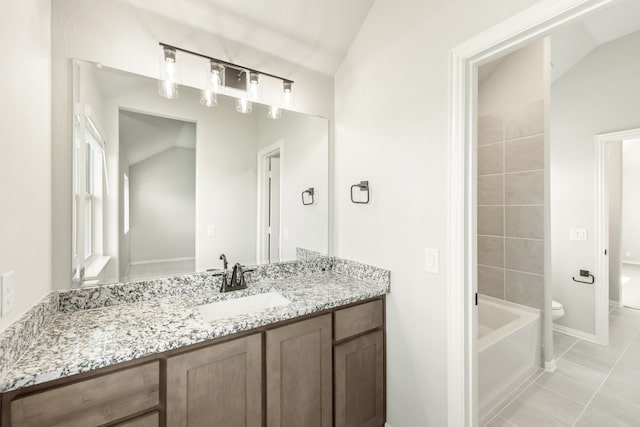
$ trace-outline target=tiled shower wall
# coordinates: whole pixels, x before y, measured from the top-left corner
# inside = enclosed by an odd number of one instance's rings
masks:
[[[543,310],[544,298],[544,103],[542,99],[521,106],[517,106],[498,113],[481,115],[478,119],[478,284],[479,293]]]

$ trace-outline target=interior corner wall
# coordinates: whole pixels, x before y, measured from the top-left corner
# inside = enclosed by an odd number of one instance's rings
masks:
[[[387,342],[387,421],[394,426],[447,426],[447,285],[446,279],[447,221],[448,106],[449,50],[532,4],[534,0],[503,0],[440,2],[417,0],[376,0],[336,75],[335,84],[335,196],[337,256],[391,269],[392,282],[386,310]],[[367,179],[371,187],[371,203],[364,205],[351,204],[349,194],[350,185]],[[440,249],[440,274],[425,273],[424,248]],[[408,78],[411,84],[402,85]]]
[[[0,128],[2,132],[0,144],[0,274],[15,271],[15,305],[12,312],[0,320],[0,332],[51,291],[51,69],[51,2],[47,0],[4,1],[0,19],[0,37],[8,42],[3,45],[3,56],[8,59],[3,65],[2,78],[0,82]]]
[[[594,286],[575,283],[572,279],[581,269],[594,271],[596,267],[595,250],[595,161],[596,151],[595,138],[598,134],[640,128],[640,86],[637,81],[640,74],[640,63],[637,59],[637,53],[640,49],[640,32],[636,32],[598,47],[551,85],[551,199],[553,272],[552,276],[553,298],[564,305],[565,316],[555,322],[561,325],[588,334],[595,334],[595,289],[604,282],[602,277],[597,277]],[[569,241],[569,231],[573,228],[587,229],[588,239],[584,241]]]
[[[222,37],[135,7],[132,2],[89,0],[58,0],[51,2],[52,70],[53,112],[52,116],[53,200],[53,287],[61,289],[68,288],[71,282],[71,140],[72,130],[71,71],[70,58],[97,62],[110,67],[155,78],[159,75],[158,56],[160,52],[158,42],[162,41],[225,59],[233,59],[248,66],[255,66],[269,72],[283,74],[295,81],[296,101],[294,110],[332,119],[334,114],[334,81],[333,77],[306,69],[297,64],[277,60],[265,53],[257,51],[250,46],[240,46]],[[198,88],[202,83],[202,64],[185,61],[182,71],[183,83]],[[332,133],[330,133],[330,155],[333,155]],[[229,50],[238,53],[237,57],[229,58]],[[334,220],[330,217],[330,228]]]

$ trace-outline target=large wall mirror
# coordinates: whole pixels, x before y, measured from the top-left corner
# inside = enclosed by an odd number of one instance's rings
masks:
[[[159,96],[157,80],[81,61],[73,61],[73,266],[73,286],[83,286],[158,278],[222,268],[219,257],[223,252],[232,263],[251,265],[295,260],[298,252],[327,254],[328,248],[328,120],[287,110],[277,119],[269,118],[268,106],[254,103],[252,113],[237,113],[235,98],[219,96],[217,107],[201,106],[199,89],[180,86],[180,98],[170,100]]]

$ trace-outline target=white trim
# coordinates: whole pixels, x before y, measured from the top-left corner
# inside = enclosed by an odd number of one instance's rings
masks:
[[[453,48],[449,54],[449,90],[448,217],[447,296],[448,408],[448,425],[453,427],[472,426],[477,425],[477,387],[474,375],[477,356],[475,354],[475,319],[477,312],[472,304],[472,296],[476,292],[475,269],[476,264],[475,235],[475,163],[477,67],[545,36],[561,26],[579,19],[612,3],[617,0],[542,0],[524,11]]]
[[[595,251],[596,269],[595,276],[600,279],[595,283],[601,286],[596,286],[595,306],[596,328],[596,342],[603,345],[609,345],[609,256],[604,254],[606,249],[610,253],[609,242],[609,190],[608,143],[633,139],[640,137],[640,128],[600,134],[595,137],[596,155],[595,162],[596,174],[595,229],[596,243]],[[618,290],[621,296],[621,283]]]
[[[609,300],[609,306],[613,306],[620,307],[620,308],[624,307],[624,306],[621,301],[619,301]]]
[[[558,324],[554,324],[553,329],[555,331],[567,335],[584,340],[599,344],[595,334],[590,334],[571,328]]]
[[[545,370],[546,371],[551,373],[556,371],[557,367],[557,362],[555,358],[548,362],[544,362]]]
[[[263,191],[265,171],[264,170],[264,159],[277,152],[280,153],[280,185],[282,186],[284,159],[284,140],[280,140],[258,151],[257,156],[257,215],[256,264],[263,264],[268,261],[263,257],[264,247],[262,238],[263,224]],[[279,259],[282,259],[282,205],[279,210],[280,214],[280,234],[278,237],[280,242],[279,247]],[[281,198],[281,205],[282,203],[282,196]]]
[[[138,265],[153,264],[157,264],[171,262],[178,262],[195,260],[195,257],[184,257],[180,258],[158,259],[143,261],[138,261],[130,262],[129,265],[132,266]]]
[[[636,265],[640,265],[640,262],[632,261],[622,261],[622,264]]]

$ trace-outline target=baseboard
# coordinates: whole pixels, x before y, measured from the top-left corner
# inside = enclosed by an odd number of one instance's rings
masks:
[[[385,427],[390,427],[392,426],[388,423],[385,423]]]
[[[640,265],[640,262],[634,261],[622,261],[622,264],[639,265]]]
[[[555,324],[553,326],[553,330],[557,332],[577,338],[592,342],[598,344],[595,334],[590,334],[564,326]]]
[[[154,260],[150,260],[140,261],[130,262],[130,265],[134,265],[132,266],[138,265],[155,264],[173,262],[191,261],[195,261],[195,257],[185,257],[183,258],[159,259]]]

